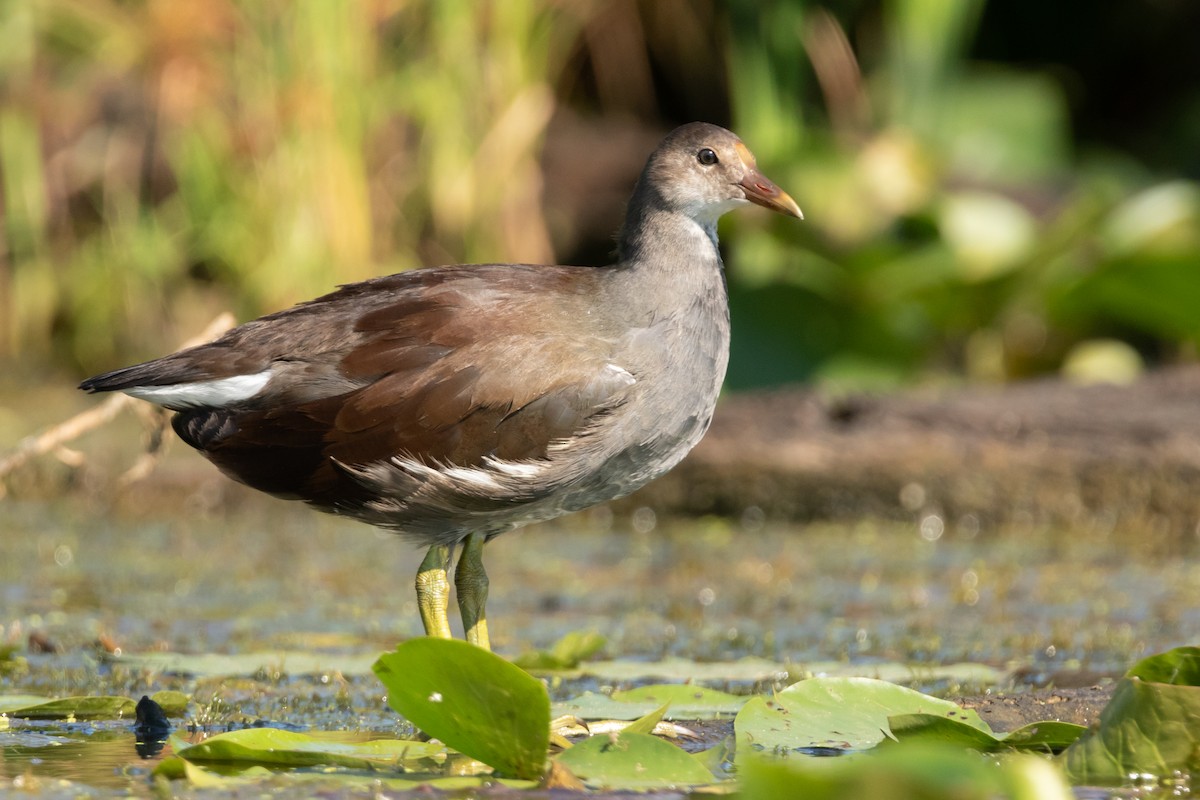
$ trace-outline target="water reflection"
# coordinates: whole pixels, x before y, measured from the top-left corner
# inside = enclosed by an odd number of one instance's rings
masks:
[[[86,726],[89,732],[81,732],[68,726],[12,720],[10,730],[0,733],[0,779],[11,781],[27,775],[43,778],[67,780],[100,788],[125,788],[149,774],[158,759],[148,761],[139,756],[135,747],[136,737],[126,722],[116,726]]]

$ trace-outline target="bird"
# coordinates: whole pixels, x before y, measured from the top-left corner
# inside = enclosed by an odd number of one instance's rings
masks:
[[[700,441],[712,418],[729,359],[730,323],[725,275],[717,237],[718,217],[749,202],[803,220],[797,202],[759,171],[753,154],[734,132],[698,121],[672,130],[652,152],[635,186],[617,237],[616,260],[608,266],[561,266],[500,263],[427,267],[341,286],[326,295],[239,325],[213,341],[87,379],[79,387],[89,393],[119,391],[171,410],[173,431],[226,475],[255,489],[392,531],[428,549],[415,578],[419,614],[427,636],[452,638],[448,614],[452,560],[455,593],[466,641],[490,650],[486,611],[489,583],[482,559],[485,542],[509,530],[625,496],[672,468]]]

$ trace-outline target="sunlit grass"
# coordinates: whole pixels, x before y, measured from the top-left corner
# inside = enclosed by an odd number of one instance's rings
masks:
[[[796,226],[750,214],[726,221],[731,284],[744,309],[779,304],[764,329],[745,338],[772,369],[753,373],[754,353],[735,353],[733,386],[802,378],[860,388],[940,373],[1001,380],[1058,369],[1092,340],[1125,339],[1156,359],[1186,358],[1200,343],[1197,287],[1186,267],[1200,257],[1200,192],[1194,182],[1155,177],[1126,158],[1074,153],[1064,89],[1055,75],[968,61],[986,1],[892,0],[852,22],[813,3],[570,3],[536,0],[509,3],[323,2],[209,2],[33,0],[0,4],[0,176],[4,204],[0,253],[0,357],[90,371],[131,358],[154,356],[229,307],[242,319],[315,296],[337,284],[425,264],[557,260],[548,225],[586,227],[545,206],[542,151],[557,114],[585,121],[606,116],[641,132],[724,109],[770,176],[796,196],[809,219]]]

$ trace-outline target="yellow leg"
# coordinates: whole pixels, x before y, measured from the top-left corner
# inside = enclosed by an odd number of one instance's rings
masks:
[[[450,557],[450,548],[445,545],[434,545],[429,550],[418,571],[416,578],[416,590],[419,609],[426,635],[443,638],[452,638],[447,613],[449,594],[449,583],[447,573]]]
[[[488,594],[489,582],[483,564],[482,555],[486,538],[483,534],[473,533],[465,541],[462,552],[455,569],[455,580],[458,602],[467,640],[483,649],[490,650],[490,644],[487,627],[485,608]]]

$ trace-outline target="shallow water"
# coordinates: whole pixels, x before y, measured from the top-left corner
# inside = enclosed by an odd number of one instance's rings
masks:
[[[806,663],[844,662],[866,674],[883,663],[946,664],[967,661],[1000,667],[1010,682],[1027,685],[1117,674],[1142,655],[1193,642],[1200,627],[1200,567],[1186,544],[1153,553],[1119,531],[980,530],[975,526],[948,526],[932,538],[929,525],[864,522],[854,525],[777,526],[750,513],[739,523],[713,519],[659,522],[644,508],[626,516],[597,511],[500,537],[488,546],[486,561],[492,579],[489,617],[495,648],[506,655],[550,645],[567,631],[597,629],[609,642],[600,657],[652,662],[669,657],[721,663],[757,656],[802,672]],[[206,732],[258,723],[358,736],[395,736],[409,731],[383,703],[380,686],[360,666],[419,630],[411,583],[422,554],[395,536],[265,499],[228,515],[191,513],[123,518],[90,511],[81,504],[0,502],[0,640],[14,651],[0,666],[0,694],[119,694],[136,697],[169,687],[192,695],[188,724]],[[0,735],[0,779],[52,781],[61,778],[110,789],[145,788],[148,765],[135,754],[129,723],[36,723],[14,720]],[[247,675],[210,672],[182,677],[108,657],[115,649],[124,654],[165,651],[187,654],[300,653],[322,665],[313,671],[282,663]],[[736,675],[709,684],[743,693],[767,688]],[[551,687],[556,700],[600,685],[585,679]]]

